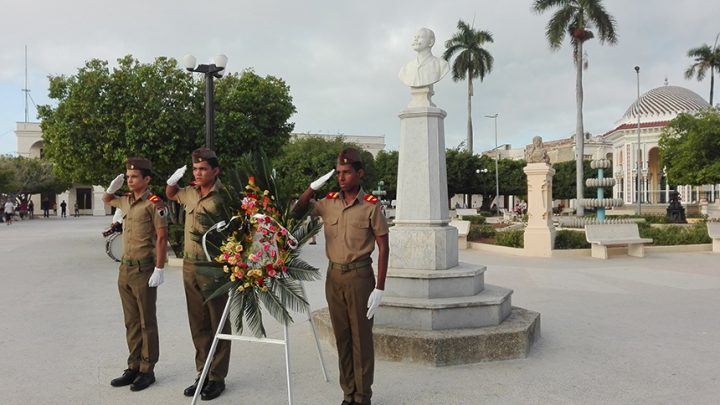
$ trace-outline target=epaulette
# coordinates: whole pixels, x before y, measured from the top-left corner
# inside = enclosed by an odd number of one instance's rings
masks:
[[[133,193],[129,192],[127,192],[122,195],[126,196],[129,196]]]
[[[189,184],[190,187],[195,187],[197,185],[195,181],[191,181]]]
[[[159,196],[158,196],[154,194],[150,194],[147,199],[153,203],[156,204],[163,201],[162,200]]]
[[[327,194],[325,198],[328,199],[335,199],[339,198],[339,192],[331,192]]]
[[[376,197],[370,194],[365,194],[364,198],[363,199],[368,202],[372,204],[377,204],[379,201],[380,200]]]

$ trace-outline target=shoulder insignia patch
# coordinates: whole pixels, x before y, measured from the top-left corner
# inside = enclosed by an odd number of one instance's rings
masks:
[[[363,199],[368,202],[372,204],[377,204],[379,201],[380,200],[376,197],[370,194],[365,194],[364,198]]]
[[[166,217],[167,215],[167,210],[165,206],[163,205],[156,207],[156,210],[159,216],[162,217]]]
[[[150,194],[148,197],[148,200],[155,204],[157,204],[163,200],[158,196],[154,194]]]
[[[339,192],[331,192],[327,194],[325,198],[328,199],[335,199],[339,198]]]

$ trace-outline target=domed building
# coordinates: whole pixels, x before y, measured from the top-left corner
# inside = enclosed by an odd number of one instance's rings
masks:
[[[665,85],[645,93],[629,107],[614,129],[603,135],[603,139],[612,147],[612,159],[614,163],[613,175],[617,181],[614,190],[614,197],[623,199],[626,205],[637,203],[638,193],[642,204],[662,204],[663,211],[669,199],[668,179],[660,162],[658,142],[664,127],[680,113],[695,113],[710,107],[710,104],[697,94],[687,88]],[[716,199],[717,185],[699,187],[681,186],[677,188],[684,203],[696,203],[702,199],[712,202]],[[638,168],[640,172],[640,187],[638,191]]]

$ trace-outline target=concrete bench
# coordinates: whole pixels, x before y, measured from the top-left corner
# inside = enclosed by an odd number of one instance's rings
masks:
[[[712,243],[713,249],[712,247],[714,253],[720,253],[720,222],[708,222],[707,227],[708,233],[713,242]]]
[[[458,249],[467,249],[467,238],[470,228],[470,221],[460,220],[451,220],[450,225],[458,229]]]
[[[628,245],[628,255],[636,257],[644,257],[644,243],[653,243],[653,239],[645,238],[640,238],[638,224],[590,224],[585,225],[586,239],[591,245],[591,256],[596,258],[607,259],[608,255],[607,247],[610,245]]]
[[[468,209],[458,208],[454,211],[456,211],[456,217],[461,218],[464,216],[474,216],[478,215],[478,213],[476,209]]]

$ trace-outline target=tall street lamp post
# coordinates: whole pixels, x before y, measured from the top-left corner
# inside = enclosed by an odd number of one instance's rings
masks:
[[[227,63],[227,56],[221,54],[213,57],[213,63],[196,65],[196,58],[191,55],[187,55],[182,59],[187,71],[201,73],[205,75],[206,89],[205,98],[206,120],[206,147],[214,150],[214,132],[215,128],[214,111],[214,86],[213,79],[222,77],[224,71]]]
[[[637,80],[637,107],[636,111],[637,117],[637,146],[638,150],[637,167],[636,188],[637,186],[637,211],[639,216],[641,213],[641,187],[642,155],[640,135],[640,90],[639,75],[640,67],[636,65],[634,68],[636,72]]]
[[[499,153],[498,149],[497,126],[497,119],[500,114],[497,113],[493,115],[484,115],[488,118],[494,119],[495,149],[494,147],[495,153],[495,177],[496,193],[495,197],[496,201],[496,210],[499,209],[499,200],[497,200],[499,197],[499,173],[498,169]]]

